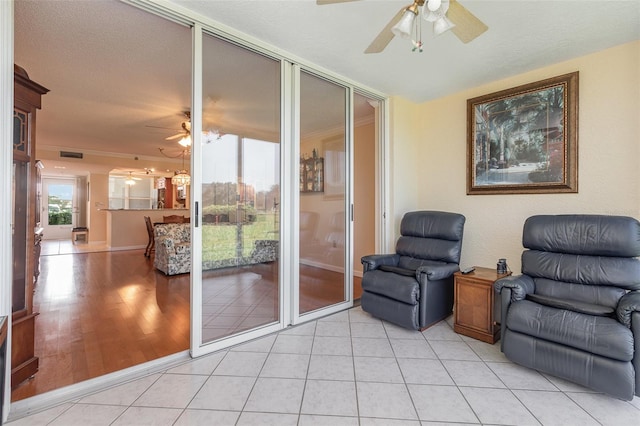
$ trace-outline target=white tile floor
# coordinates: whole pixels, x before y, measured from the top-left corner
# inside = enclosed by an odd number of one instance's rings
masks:
[[[284,425],[351,425],[374,426],[455,424],[528,425],[640,425],[640,397],[630,402],[621,401],[511,363],[500,353],[499,344],[489,345],[454,333],[450,323],[444,321],[422,333],[405,330],[373,318],[357,307],[346,311],[189,362],[166,371],[115,387],[10,423],[12,425]]]

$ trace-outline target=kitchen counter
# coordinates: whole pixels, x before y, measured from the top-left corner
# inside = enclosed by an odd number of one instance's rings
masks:
[[[190,209],[104,209],[107,213],[107,246],[113,250],[121,250],[144,249],[148,242],[148,236],[144,219],[144,216],[149,216],[152,223],[163,221],[163,216],[176,215],[183,215],[188,218],[190,215]]]

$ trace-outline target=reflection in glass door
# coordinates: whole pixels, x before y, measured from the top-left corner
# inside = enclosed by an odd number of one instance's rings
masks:
[[[348,92],[346,88],[302,71],[300,75],[300,183],[299,210],[299,315],[305,314],[350,300],[348,292],[350,280],[347,271],[351,264],[347,262],[348,218],[346,214],[348,201],[347,125],[347,108]]]
[[[280,188],[280,62],[216,37],[204,34],[203,38],[202,125],[202,143],[199,161],[201,169],[201,216],[202,259],[201,283],[194,283],[201,291],[201,345],[249,332],[272,325],[279,326],[281,286],[279,276],[280,207],[281,203]],[[225,78],[234,74],[234,79]]]

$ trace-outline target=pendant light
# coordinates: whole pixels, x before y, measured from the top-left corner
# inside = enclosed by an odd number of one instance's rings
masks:
[[[174,176],[171,179],[172,185],[181,186],[190,185],[190,176],[184,167],[184,159],[186,151],[185,149],[182,153],[182,170],[176,171]]]

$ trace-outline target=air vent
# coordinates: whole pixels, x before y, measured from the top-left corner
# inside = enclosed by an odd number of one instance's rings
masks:
[[[60,157],[65,158],[71,158],[82,159],[83,157],[83,153],[77,152],[60,151]]]

